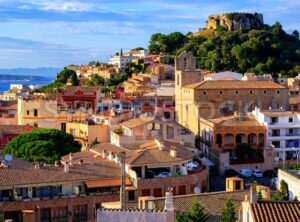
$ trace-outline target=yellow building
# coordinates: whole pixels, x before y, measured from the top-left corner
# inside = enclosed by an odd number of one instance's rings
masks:
[[[71,134],[74,136],[75,140],[80,142],[82,144],[82,148],[85,149],[88,144],[90,145],[93,141],[104,142],[108,142],[109,140],[109,127],[108,125],[100,124],[95,124],[92,120],[90,121],[79,121],[67,122],[66,125],[66,132]]]
[[[31,96],[27,98],[19,98],[18,101],[18,112],[17,110],[18,125],[28,125],[37,127],[42,128],[51,128],[63,130],[65,131],[66,127],[66,122],[76,120],[85,120],[92,114],[87,111],[82,111],[78,110],[75,112],[69,112],[68,109],[61,104],[57,100],[56,95],[52,95],[48,96],[44,95],[34,95],[36,96]]]

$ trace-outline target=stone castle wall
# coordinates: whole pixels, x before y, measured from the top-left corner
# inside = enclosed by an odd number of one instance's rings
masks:
[[[263,27],[264,26],[263,15],[258,13],[224,13],[226,14],[221,14],[213,15],[209,16],[207,21],[206,22],[206,28],[209,29],[215,29],[219,27],[223,27],[229,31],[242,30],[259,29]]]

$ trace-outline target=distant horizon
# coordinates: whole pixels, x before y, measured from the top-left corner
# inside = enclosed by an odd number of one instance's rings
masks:
[[[264,23],[271,25],[278,21],[282,24],[284,30],[289,34],[294,30],[300,31],[300,23],[299,18],[300,0],[264,0],[260,1],[244,0],[241,5],[239,0],[225,1],[216,0],[206,1],[192,0],[185,2],[178,0],[108,0],[52,0],[0,0],[0,14],[2,19],[0,23],[0,67],[7,69],[15,68],[62,67],[72,64],[85,64],[92,61],[108,62],[109,57],[122,49],[126,51],[138,47],[147,48],[150,36],[155,33],[168,33],[176,31],[184,33],[195,32],[200,28],[205,27],[205,21],[209,15],[231,12],[252,12],[262,13],[264,17]]]

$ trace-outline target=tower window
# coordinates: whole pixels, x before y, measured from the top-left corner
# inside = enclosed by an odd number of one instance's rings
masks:
[[[220,94],[222,94],[222,91],[220,91]]]
[[[236,91],[236,94],[238,94],[238,91]]]
[[[203,94],[206,95],[206,92],[204,90]]]
[[[268,91],[264,90],[264,94],[267,94],[267,92]]]
[[[253,93],[251,89],[250,92],[251,95]]]

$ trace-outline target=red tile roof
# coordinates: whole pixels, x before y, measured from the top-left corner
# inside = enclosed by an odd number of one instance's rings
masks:
[[[299,222],[300,220],[300,203],[298,202],[260,202],[255,204],[251,204],[251,213],[253,217],[255,222],[275,222],[273,221],[280,222]]]

